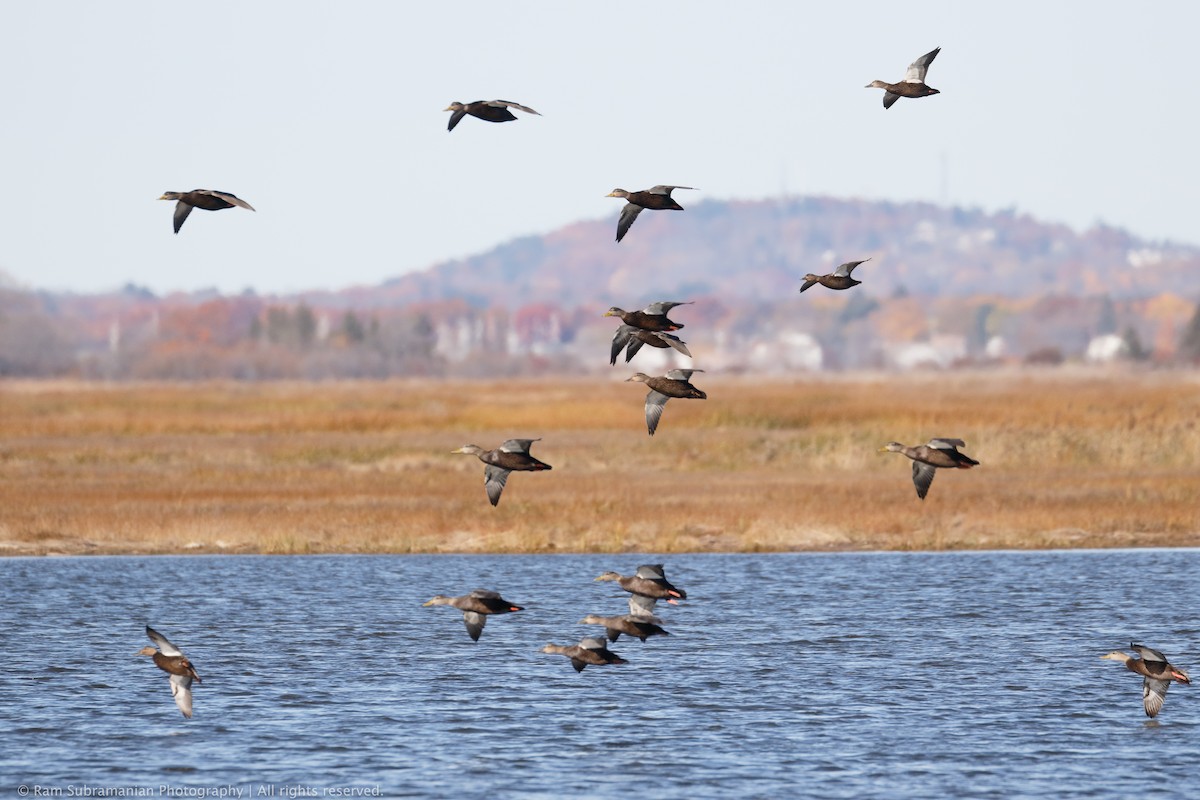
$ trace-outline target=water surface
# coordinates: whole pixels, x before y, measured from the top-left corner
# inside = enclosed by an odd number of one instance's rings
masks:
[[[1200,592],[1200,551],[1033,552],[1029,553],[539,556],[122,557],[0,560],[0,796],[17,787],[127,787],[236,791],[332,795],[349,787],[413,797],[843,797],[1196,795],[1200,687],[1172,686],[1159,720],[1149,722],[1141,710],[1140,678],[1098,657],[1133,640],[1163,649],[1175,663],[1200,673],[1195,605]],[[659,611],[671,636],[611,645],[629,664],[574,672],[565,658],[538,653],[545,642],[568,644],[598,629],[577,624],[586,613],[623,614],[626,594],[594,576],[658,560],[690,599]],[[185,720],[173,705],[165,673],[134,653],[144,645],[147,621],[185,650],[205,682],[195,688],[195,719]],[[469,641],[457,610],[420,604],[436,593],[460,594],[478,586],[497,589],[527,611],[491,619],[479,643]]]

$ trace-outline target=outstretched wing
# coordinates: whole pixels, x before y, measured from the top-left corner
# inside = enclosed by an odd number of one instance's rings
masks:
[[[486,623],[486,616],[472,611],[464,611],[463,616],[464,622],[468,633],[473,641],[478,641]]]
[[[174,227],[174,231],[177,235],[191,211],[193,207],[181,200],[176,205],[173,219]]]
[[[912,478],[919,498],[923,500],[928,492],[936,472],[936,468],[931,465],[914,461],[912,467]]]
[[[653,436],[655,432],[667,401],[670,397],[652,389],[647,395],[645,403],[645,416],[649,435]]]
[[[953,450],[958,447],[964,447],[966,443],[962,439],[953,438],[935,437],[928,442],[928,446],[936,449],[945,450]]]
[[[928,68],[940,51],[940,46],[919,58],[910,65],[904,78],[904,82],[911,83],[924,83]]]
[[[681,186],[675,185],[657,185],[647,190],[649,194],[655,194],[670,196],[673,189],[694,190],[694,187]]]
[[[147,625],[146,630],[147,635],[155,644],[163,655],[169,657],[183,656],[184,654],[164,636]]]
[[[682,302],[674,301],[658,301],[650,304],[643,309],[643,313],[650,315],[665,315],[675,307],[687,304],[693,304],[695,301],[686,301]]]
[[[883,100],[883,108],[888,109],[902,96],[888,91],[884,93]]]
[[[840,265],[834,272],[834,276],[841,277],[849,277],[855,268],[869,260],[869,258],[860,261],[848,262]]]
[[[488,102],[486,105],[498,107],[508,107],[515,108],[524,112],[536,115],[540,115],[540,113],[531,108],[514,102],[502,100],[494,100]]]
[[[641,618],[657,619],[653,614],[657,600],[654,598],[642,595],[631,594],[628,601],[629,611],[631,615]]]
[[[820,281],[814,280],[806,280],[802,286],[799,291],[803,292],[807,290],[818,283]]]
[[[492,505],[496,507],[511,471],[491,464],[485,466],[485,486],[488,497]]]
[[[704,372],[702,369],[674,369],[669,371],[665,375],[666,378],[675,380],[690,381],[691,376],[695,373]]]
[[[511,439],[504,442],[499,449],[503,452],[528,454],[533,442],[540,441],[540,437],[535,439]]]
[[[679,337],[663,332],[653,332],[659,339],[665,342],[677,351],[690,358],[691,354],[686,345]]]
[[[449,120],[448,127],[448,131],[452,131],[467,113],[465,109],[460,109],[452,113],[452,114]]]
[[[1144,708],[1146,715],[1152,718],[1158,714],[1162,707],[1170,684],[1170,680],[1158,680],[1145,677],[1143,683],[1143,692]]]
[[[632,203],[627,203],[622,210],[617,229],[616,241],[620,243],[643,208]]]
[[[247,202],[230,193],[217,190],[197,190],[197,191],[223,200],[231,205],[240,207],[248,210],[255,211],[255,209]]]
[[[635,351],[641,347],[642,341],[631,342],[632,333],[636,329],[626,324],[622,324],[616,331],[612,341],[610,353],[610,364],[614,365],[619,354],[626,346],[630,346],[631,352],[627,354],[626,360],[627,364]],[[632,346],[636,343],[636,347]]]
[[[170,681],[171,689],[176,704],[186,718],[191,718],[193,714],[192,691],[191,693],[192,678],[186,675],[170,674]]]

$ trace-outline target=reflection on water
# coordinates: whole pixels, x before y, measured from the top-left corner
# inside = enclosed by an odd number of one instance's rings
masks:
[[[1193,599],[1200,596],[1200,553],[1193,550],[1032,553],[611,556],[185,557],[0,559],[0,795],[17,787],[224,787],[335,794],[353,787],[389,796],[654,797],[763,796],[1090,796],[1153,792],[1176,797],[1194,788],[1200,700],[1195,687],[1173,686],[1156,724],[1143,717],[1139,677],[1098,656],[1136,640],[1161,649],[1177,664],[1200,671]],[[599,630],[578,623],[585,614],[624,614],[627,595],[597,574],[665,560],[670,579],[689,593],[679,607],[657,607],[671,636],[611,644],[630,663],[575,672],[565,659],[538,652],[545,643],[570,644]],[[205,681],[194,688],[195,719],[185,721],[173,704],[166,675],[138,656],[148,622],[188,653]],[[458,612],[420,605],[437,593],[462,594],[477,586],[496,589],[527,610],[491,620],[477,645],[469,640]]]

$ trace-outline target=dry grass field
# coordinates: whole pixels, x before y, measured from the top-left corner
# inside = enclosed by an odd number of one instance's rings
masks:
[[[642,385],[600,380],[435,383],[412,381],[311,384],[119,384],[0,382],[0,554],[648,551],[652,552],[1186,546],[1200,545],[1200,377],[1191,373],[1007,373],[827,377],[768,382],[706,374],[695,377],[708,401],[671,400],[654,439],[644,431]],[[511,437],[544,437],[531,452],[555,467],[551,472],[513,474],[497,509],[486,502],[481,462],[449,451],[469,442],[490,448]],[[925,502],[916,498],[906,457],[876,451],[890,439],[916,445],[935,435],[961,437],[980,468],[939,473]]]

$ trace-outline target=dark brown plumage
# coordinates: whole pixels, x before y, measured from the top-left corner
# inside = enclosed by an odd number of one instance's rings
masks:
[[[665,332],[680,330],[685,325],[670,320],[667,316],[671,309],[683,305],[690,304],[694,301],[679,302],[675,301],[656,301],[640,311],[626,311],[613,305],[603,316],[615,316],[620,318],[624,324],[646,331]]]
[[[592,637],[586,637],[577,645],[563,646],[552,644],[546,644],[540,652],[563,655],[569,658],[575,670],[580,673],[588,665],[598,666],[612,664],[624,664],[628,661],[609,650],[603,640]]]
[[[636,638],[643,642],[650,636],[670,634],[660,626],[661,620],[653,616],[626,614],[627,615],[609,616],[588,615],[581,620],[581,624],[589,624],[605,626],[607,639],[614,642],[623,634]]]
[[[485,463],[485,487],[489,500],[493,506],[497,506],[510,471],[533,471],[552,470],[551,466],[531,456],[529,450],[532,444],[541,439],[512,439],[504,442],[499,448],[488,451],[473,444],[466,445],[453,451],[456,454],[473,454]]]
[[[677,604],[677,599],[686,599],[687,593],[666,580],[663,564],[640,565],[633,576],[625,576],[613,571],[606,572],[597,577],[596,581],[614,581],[625,591],[641,596],[664,600],[670,604]]]
[[[680,338],[668,333],[660,331],[649,331],[622,324],[614,334],[610,351],[610,363],[615,365],[616,360],[623,348],[626,352],[625,357],[625,363],[629,362],[636,353],[645,345],[661,349],[672,348],[686,356],[692,357],[686,345]]]
[[[899,452],[913,460],[912,474],[918,497],[923,500],[928,493],[937,468],[967,469],[977,466],[979,462],[959,452],[956,447],[966,446],[962,439],[934,437],[928,444],[912,447],[895,442],[891,442],[881,448],[879,452]]]
[[[641,211],[645,209],[660,210],[685,210],[671,196],[671,192],[676,189],[694,190],[694,187],[667,185],[658,185],[649,189],[632,192],[619,188],[615,189],[606,196],[624,198],[628,202],[623,208],[618,223],[616,241],[620,243]]]
[[[510,107],[535,115],[541,115],[531,108],[510,101],[500,100],[491,101],[474,101],[469,103],[453,102],[444,110],[453,112],[448,124],[448,131],[452,131],[465,115],[470,115],[482,120],[495,123],[513,121],[518,118],[509,111]]]
[[[472,641],[478,641],[486,623],[486,616],[521,611],[525,609],[502,598],[500,594],[494,591],[482,589],[476,589],[466,595],[454,597],[439,594],[423,604],[424,607],[446,605],[462,610],[465,627]]]
[[[173,219],[174,233],[178,233],[193,208],[198,208],[211,211],[227,209],[236,206],[250,210],[255,211],[254,207],[232,194],[216,190],[193,190],[186,193],[167,191],[158,200],[177,200]]]
[[[842,264],[832,273],[820,276],[810,273],[805,275],[805,282],[799,291],[803,292],[818,283],[830,289],[837,290],[846,290],[862,282],[852,278],[851,273],[856,267],[871,259],[865,259],[861,261],[849,262]]]
[[[941,93],[925,84],[925,79],[928,68],[940,51],[938,47],[913,62],[909,67],[903,80],[897,83],[889,83],[879,80],[872,81],[866,88],[881,88],[886,91],[882,101],[885,109],[889,108],[901,97],[917,98]]]
[[[649,376],[640,372],[634,374],[625,382],[644,382],[650,389],[645,400],[645,417],[649,435],[654,436],[666,403],[670,398],[693,399],[707,399],[706,393],[690,384],[691,375],[704,370],[677,369],[668,371],[664,376]]]

